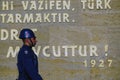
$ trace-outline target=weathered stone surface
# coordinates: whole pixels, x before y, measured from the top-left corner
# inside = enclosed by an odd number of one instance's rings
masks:
[[[51,56],[49,57],[45,57],[41,51],[39,55],[39,67],[40,73],[44,79],[45,80],[120,80],[120,51],[120,1],[118,0],[111,0],[112,9],[110,10],[82,10],[80,0],[71,0],[72,6],[75,10],[76,11],[69,10],[71,11],[67,10],[66,12],[70,14],[75,21],[76,22],[61,23],[57,22],[53,23],[17,23],[13,24],[9,23],[0,23],[0,30],[5,29],[9,31],[9,37],[10,37],[10,30],[12,29],[16,29],[19,33],[20,29],[21,29],[25,27],[30,28],[35,28],[37,29],[36,34],[38,42],[37,46],[36,47],[35,46],[36,50],[38,45],[43,47],[48,45],[52,46],[52,45],[56,46],[69,45],[78,45],[76,46],[83,45],[96,45],[98,49],[97,52],[99,55],[98,57],[94,56],[88,56],[84,57],[79,55],[78,50],[77,48],[75,51],[75,56],[71,56],[71,51],[69,51],[69,56],[67,57],[64,56],[64,51],[61,51],[62,56],[60,57],[55,57],[52,55],[52,51],[51,49],[47,52],[51,54]],[[0,80],[14,80],[16,79],[18,75],[16,63],[17,63],[17,59],[10,56],[9,58],[6,57],[9,46],[13,46],[14,48],[17,46],[21,46],[22,44],[23,43],[19,40],[10,40],[10,38],[7,39],[6,41],[0,40]],[[13,13],[15,14],[16,12],[24,14],[24,13],[28,12],[36,13],[41,11],[23,11],[22,6],[18,0],[12,0],[16,3],[14,5],[16,10],[12,11],[2,11],[0,8],[0,13]],[[97,66],[92,68],[89,64],[88,67],[85,67],[83,61],[86,60],[91,61],[89,60],[96,59],[94,60],[98,61],[101,59],[105,61],[105,66],[101,68]],[[107,50],[108,55],[106,58],[105,53],[104,47],[107,43],[108,45],[108,52]],[[107,59],[109,59],[113,60],[111,67],[108,67]],[[43,9],[42,13],[49,12],[59,12],[59,11],[54,10],[50,11],[44,11]],[[87,49],[88,53],[89,55],[89,49]],[[2,3],[2,0],[0,0],[0,3]],[[64,11],[60,11],[62,14]],[[96,63],[99,65],[99,62]],[[1,34],[0,32],[0,36],[1,38]]]

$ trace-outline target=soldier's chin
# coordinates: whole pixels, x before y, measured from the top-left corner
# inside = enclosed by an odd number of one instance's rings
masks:
[[[31,45],[34,47],[36,44]]]

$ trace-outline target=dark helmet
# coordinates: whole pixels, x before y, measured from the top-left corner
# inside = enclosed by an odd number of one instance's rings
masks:
[[[20,39],[33,38],[35,38],[36,37],[33,31],[29,29],[22,29],[19,36]]]

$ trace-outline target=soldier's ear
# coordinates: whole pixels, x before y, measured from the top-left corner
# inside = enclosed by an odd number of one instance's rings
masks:
[[[25,39],[25,42],[29,42],[29,39]]]

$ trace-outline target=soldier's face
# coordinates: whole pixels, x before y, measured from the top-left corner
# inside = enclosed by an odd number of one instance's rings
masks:
[[[30,38],[29,41],[28,41],[30,46],[35,46],[37,42],[36,38]]]
[[[35,46],[37,42],[36,38],[31,38],[32,44],[34,46]]]

